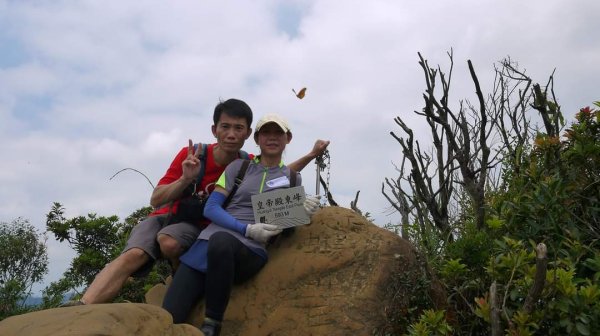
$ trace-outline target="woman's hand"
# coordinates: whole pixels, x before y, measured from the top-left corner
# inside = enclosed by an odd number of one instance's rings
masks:
[[[326,151],[328,146],[331,142],[329,140],[325,140],[317,139],[309,155],[311,155],[313,159],[321,155]]]
[[[276,235],[281,233],[282,231],[277,225],[260,223],[253,224],[247,224],[245,236],[263,244],[267,242],[270,238]]]
[[[313,217],[312,216],[320,207],[320,200],[321,196],[320,195],[310,196],[307,195],[303,204],[305,210],[309,217]]]

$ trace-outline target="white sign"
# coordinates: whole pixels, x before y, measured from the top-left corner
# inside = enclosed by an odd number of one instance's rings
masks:
[[[251,197],[254,214],[255,222],[260,223],[273,224],[279,226],[281,229],[310,223],[310,218],[306,213],[303,205],[305,198],[305,194],[304,187],[299,186],[291,188],[281,189],[255,195]]]

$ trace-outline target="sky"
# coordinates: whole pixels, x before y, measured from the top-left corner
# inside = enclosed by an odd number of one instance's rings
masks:
[[[265,113],[279,113],[289,121],[294,135],[283,159],[290,162],[308,152],[317,138],[330,140],[330,189],[337,204],[347,207],[360,189],[359,208],[370,213],[376,225],[399,222],[380,190],[385,177],[397,178],[394,166],[402,161],[401,147],[389,133],[403,134],[393,119],[401,116],[420,138],[428,133],[427,123],[413,112],[423,107],[424,75],[418,63],[418,51],[434,66],[449,69],[448,51],[454,51],[451,104],[456,107],[461,100],[476,101],[466,62],[472,60],[485,95],[490,94],[497,62],[510,55],[534,81],[543,84],[555,70],[555,92],[568,122],[580,108],[599,100],[598,83],[600,76],[600,1],[594,0],[565,2],[556,0],[356,1],[298,0],[216,1],[25,1],[0,0],[0,218],[5,223],[19,217],[27,219],[43,233],[46,216],[54,201],[64,204],[67,218],[92,213],[123,218],[149,203],[152,188],[144,176],[128,170],[109,178],[122,169],[131,167],[144,173],[155,185],[179,149],[191,138],[196,142],[212,142],[212,112],[220,99],[237,98],[246,101],[254,111],[255,121]],[[33,287],[37,292],[49,282],[58,280],[75,254],[69,246],[48,235],[49,272],[44,282]],[[315,165],[311,163],[302,173],[307,193],[315,193]],[[243,148],[254,154],[258,149],[250,138]],[[305,99],[298,99],[292,91],[307,87]]]

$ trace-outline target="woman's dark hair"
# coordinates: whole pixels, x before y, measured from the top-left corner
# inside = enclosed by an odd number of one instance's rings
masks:
[[[251,109],[244,101],[232,98],[225,101],[220,101],[215,107],[213,118],[214,125],[217,125],[219,121],[222,114],[224,113],[231,117],[242,118],[246,119],[248,127],[249,128],[251,127],[253,118],[253,114]]]

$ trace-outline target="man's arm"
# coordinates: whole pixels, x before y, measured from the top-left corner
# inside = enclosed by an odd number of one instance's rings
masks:
[[[151,197],[150,204],[155,208],[159,207],[177,199],[189,184],[193,182],[200,171],[201,163],[199,156],[202,150],[200,145],[195,152],[192,140],[190,138],[188,146],[187,156],[181,164],[182,171],[181,176],[172,182],[160,185],[157,186],[154,190]]]
[[[318,156],[323,154],[329,145],[330,141],[326,140],[322,140],[318,139],[315,143],[312,149],[309,153],[298,159],[290,164],[287,164],[287,166],[294,170],[298,172],[304,168],[314,159]]]
[[[157,208],[163,205],[175,200],[179,198],[183,191],[188,185],[194,181],[194,178],[188,179],[183,176],[182,175],[179,179],[169,184],[161,185],[156,187],[153,192],[151,198],[150,203],[152,207]]]

